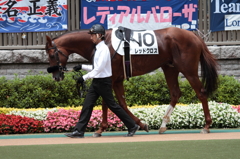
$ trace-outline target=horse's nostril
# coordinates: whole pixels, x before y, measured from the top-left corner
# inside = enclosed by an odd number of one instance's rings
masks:
[[[55,81],[59,81],[59,78],[55,77],[54,78]]]

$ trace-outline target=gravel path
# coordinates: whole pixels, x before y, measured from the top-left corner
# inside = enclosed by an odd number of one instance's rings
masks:
[[[65,137],[45,138],[36,138],[14,139],[0,139],[0,146],[21,145],[35,145],[56,144],[69,144],[90,143],[102,143],[123,142],[137,142],[158,141],[171,141],[192,140],[205,140],[226,139],[240,139],[240,132],[229,132],[227,133],[216,133],[202,134],[198,133],[176,134],[154,134],[140,135],[136,134],[134,137],[130,137],[116,136],[104,136],[97,138],[93,138],[95,137],[88,136],[84,138],[71,138]]]

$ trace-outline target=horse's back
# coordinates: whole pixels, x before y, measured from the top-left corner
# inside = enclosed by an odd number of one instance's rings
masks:
[[[155,31],[156,34],[162,34],[166,37],[170,38],[176,42],[180,44],[189,44],[194,45],[192,44],[200,45],[198,44],[202,45],[202,43],[200,39],[199,39],[197,35],[196,35],[191,31],[187,31],[189,30],[182,29],[175,27],[171,27],[167,28],[158,30]]]
[[[170,57],[170,60],[173,64],[180,72],[189,71],[189,69],[196,71],[198,69],[198,65],[202,52],[203,54],[204,43],[200,38],[191,31],[186,30],[174,27],[169,28],[157,30],[155,32],[156,36],[160,37],[159,39],[158,37],[158,42],[159,46],[160,54],[164,55],[163,58]]]
[[[189,58],[187,59],[191,60],[198,61],[202,52],[202,51],[205,46],[204,41],[197,35],[191,31],[174,27],[169,27],[171,28],[161,29],[156,31],[157,36],[162,37],[158,39],[159,46],[165,48],[163,47],[168,48],[163,51],[170,53],[168,52],[170,52],[173,57],[181,59],[184,57],[184,59],[187,55]],[[165,47],[165,45],[167,46],[169,47]]]

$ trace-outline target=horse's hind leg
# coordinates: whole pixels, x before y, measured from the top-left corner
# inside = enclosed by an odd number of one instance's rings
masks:
[[[196,93],[198,98],[202,103],[202,105],[204,112],[205,119],[206,123],[203,130],[202,129],[201,133],[210,133],[210,132],[209,128],[212,122],[212,121],[209,109],[208,102],[207,98],[206,91],[203,86],[202,83],[199,78],[198,75],[193,76],[193,75],[184,74],[185,76],[188,80],[190,84]]]
[[[123,84],[123,81],[116,81],[115,83],[114,81],[113,87],[115,94],[120,106],[124,109],[127,113],[136,123],[137,124],[139,125],[141,129],[146,131],[146,132],[150,131],[148,129],[148,125],[141,122],[140,119],[135,116],[131,113],[127,107],[126,101],[125,100],[125,96]]]
[[[165,113],[163,118],[162,123],[159,130],[159,134],[160,134],[164,133],[167,129],[166,125],[169,121],[170,123],[170,118],[171,114],[179,99],[181,95],[178,79],[179,71],[175,70],[177,69],[173,67],[168,67],[170,66],[166,65],[161,68],[163,69],[167,84],[170,91],[170,93],[171,99],[170,104]]]
[[[101,135],[103,131],[104,132],[107,128],[108,127],[107,123],[107,120],[108,108],[107,104],[103,101],[102,102],[102,121],[98,130],[94,132],[96,133],[93,134],[93,137],[99,137],[103,136]]]

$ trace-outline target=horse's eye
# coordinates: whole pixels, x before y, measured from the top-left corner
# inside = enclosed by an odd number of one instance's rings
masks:
[[[49,55],[50,60],[51,59],[54,59],[55,56],[53,55]]]
[[[53,55],[49,55],[49,58],[53,59],[55,56]]]

